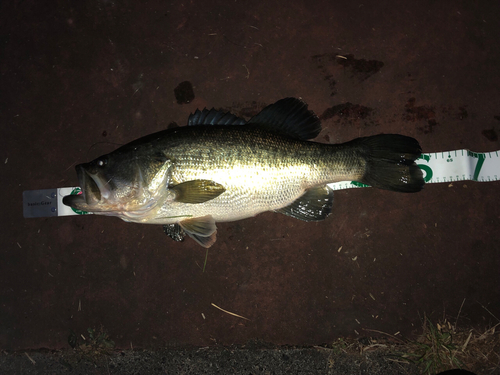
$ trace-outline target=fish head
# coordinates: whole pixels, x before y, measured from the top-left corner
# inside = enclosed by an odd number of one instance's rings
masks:
[[[171,164],[170,160],[162,153],[153,154],[140,149],[124,150],[119,149],[114,152],[100,157],[90,162],[77,165],[76,170],[82,194],[78,195],[71,195],[64,197],[63,203],[75,209],[106,215],[115,216],[137,217],[146,216],[163,199],[162,192],[167,190],[168,183],[170,178]]]

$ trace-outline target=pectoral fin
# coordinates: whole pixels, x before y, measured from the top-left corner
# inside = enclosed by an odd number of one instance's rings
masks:
[[[210,180],[192,180],[175,185],[171,189],[176,193],[175,201],[185,203],[196,204],[205,202],[213,199],[217,197],[225,191],[225,189],[222,185]]]
[[[317,221],[324,220],[331,211],[331,209],[333,202],[333,190],[325,185],[326,186],[321,186],[310,189],[298,199],[288,206],[278,210],[277,212],[305,221]]]
[[[187,234],[203,247],[208,248],[214,244],[216,240],[216,226],[215,221],[212,216],[208,215],[202,217],[187,219],[179,222],[180,226],[184,231]]]

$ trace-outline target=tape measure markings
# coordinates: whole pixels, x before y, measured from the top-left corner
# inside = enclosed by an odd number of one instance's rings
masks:
[[[480,182],[489,182],[499,180],[500,172],[500,151],[495,151],[484,153],[473,152],[465,149],[441,152],[429,153],[422,154],[416,161],[417,165],[421,168],[424,173],[424,179],[426,183],[446,183],[469,180]],[[327,185],[334,190],[340,190],[350,188],[365,187],[361,184],[352,182],[340,182]]]

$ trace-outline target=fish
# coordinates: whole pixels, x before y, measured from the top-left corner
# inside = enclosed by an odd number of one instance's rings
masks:
[[[115,216],[127,222],[162,225],[165,233],[176,241],[181,241],[187,235],[207,249],[216,242],[217,223],[236,221],[255,216],[263,212],[272,211],[305,221],[322,221],[330,214],[333,203],[333,190],[327,184],[342,181],[356,181],[376,188],[407,193],[419,192],[424,186],[423,174],[415,162],[422,150],[417,139],[399,134],[381,134],[358,138],[339,144],[328,144],[311,141],[321,132],[321,121],[302,99],[290,98],[282,99],[266,107],[248,121],[229,112],[213,109],[197,110],[189,116],[187,125],[164,130],[142,137],[92,161],[77,165],[76,170],[82,194],[64,196],[63,203],[72,208],[100,215]]]

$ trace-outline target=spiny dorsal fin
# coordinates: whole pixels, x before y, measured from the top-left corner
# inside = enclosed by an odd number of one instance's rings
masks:
[[[247,122],[244,119],[240,118],[229,112],[219,111],[213,108],[209,110],[205,108],[201,111],[197,109],[194,114],[190,114],[188,121],[188,126],[197,125],[243,125]]]
[[[304,221],[318,221],[323,220],[330,214],[333,201],[333,190],[326,185],[313,188],[309,190],[303,195],[291,204],[276,211],[278,212]]]
[[[319,119],[314,112],[310,111],[306,103],[299,99],[295,98],[284,98],[266,107],[258,114],[248,121],[247,125],[255,125],[269,131],[282,134],[300,140],[307,140],[317,137],[321,130],[321,124]]]

